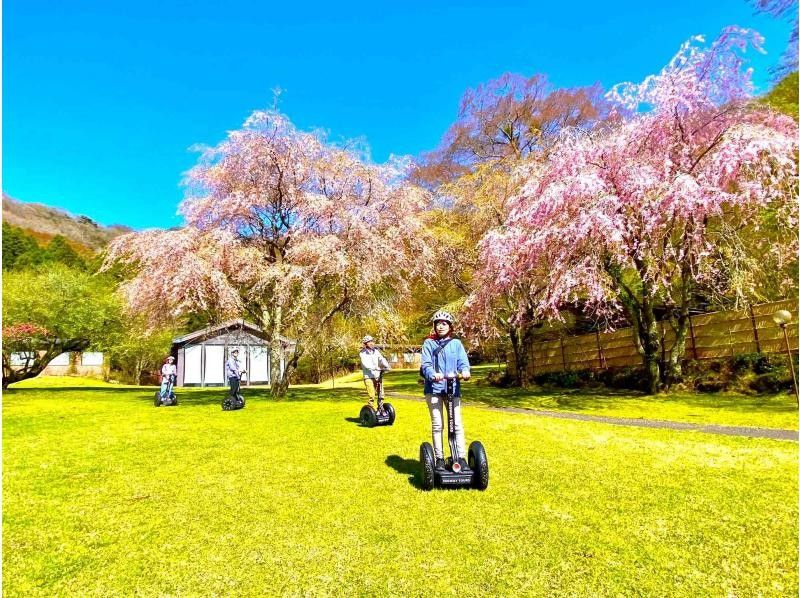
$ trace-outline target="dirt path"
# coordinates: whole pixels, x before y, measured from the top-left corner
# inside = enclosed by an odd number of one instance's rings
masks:
[[[749,427],[743,426],[729,426],[668,421],[591,415],[577,413],[512,407],[492,407],[479,403],[466,401],[465,403],[471,405],[494,411],[517,413],[563,419],[598,422],[615,425],[693,431],[715,434],[782,440],[798,441],[798,431],[794,430]],[[387,391],[385,395],[404,399],[422,401],[422,397]]]

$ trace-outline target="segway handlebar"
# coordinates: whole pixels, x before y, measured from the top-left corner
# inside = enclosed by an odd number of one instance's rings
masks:
[[[454,380],[458,379],[460,380],[464,380],[464,378],[461,372],[456,373],[454,372],[450,372],[446,374],[445,374],[443,379],[446,380]]]

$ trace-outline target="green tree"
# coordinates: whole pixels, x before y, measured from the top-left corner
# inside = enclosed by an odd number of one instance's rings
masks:
[[[775,110],[784,113],[798,120],[798,88],[799,80],[797,71],[789,74],[785,77],[769,92],[761,98],[760,102],[768,105]]]
[[[50,242],[44,251],[43,256],[44,261],[58,262],[74,268],[85,269],[86,265],[85,261],[81,257],[68,243],[65,237],[57,234]]]
[[[119,368],[126,380],[134,384],[141,384],[141,374],[148,370],[158,369],[164,357],[169,354],[174,331],[167,329],[149,330],[142,319],[129,316],[124,316],[119,330],[110,341],[108,350],[113,367]]]
[[[8,270],[20,267],[34,265],[42,261],[42,251],[35,239],[29,235],[22,229],[3,222],[2,227],[2,266],[3,270]]]
[[[7,388],[8,384],[37,376],[54,357],[64,352],[85,350],[90,347],[102,350],[106,349],[113,334],[120,329],[121,305],[108,280],[58,264],[35,270],[11,271],[4,274],[2,282],[3,302],[2,308],[3,324],[3,370],[2,387]],[[29,357],[23,365],[12,365],[12,353],[25,352]]]

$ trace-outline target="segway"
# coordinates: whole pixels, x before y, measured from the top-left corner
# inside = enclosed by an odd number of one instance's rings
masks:
[[[457,378],[455,374],[449,374],[446,378],[446,389],[445,402],[447,407],[448,427],[448,440],[451,456],[447,458],[443,469],[435,467],[435,457],[432,445],[426,441],[420,445],[420,459],[422,466],[422,486],[424,490],[430,490],[436,487],[445,488],[473,488],[484,491],[488,486],[489,478],[489,470],[487,457],[482,442],[474,441],[469,445],[468,454],[468,467],[462,468],[458,460],[462,457],[458,451],[455,429],[454,408],[455,382]]]
[[[242,409],[245,407],[245,400],[240,391],[240,387],[239,385],[235,395],[228,393],[222,403],[222,411],[232,411]],[[246,374],[242,370],[241,375]],[[240,382],[241,384],[241,377]]]
[[[160,389],[155,393],[154,404],[156,407],[165,406],[176,406],[178,403],[177,397],[174,391],[174,385],[176,381],[176,378],[174,374],[170,374],[168,378],[167,386],[163,397]]]
[[[385,370],[381,369],[377,379],[373,378],[372,381],[374,385],[377,399],[377,409],[370,404],[362,407],[360,413],[359,420],[362,426],[366,427],[385,426],[392,426],[396,417],[396,413],[394,407],[389,403],[384,402],[384,395],[382,379]]]

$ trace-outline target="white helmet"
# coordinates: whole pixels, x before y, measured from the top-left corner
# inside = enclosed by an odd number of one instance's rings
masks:
[[[374,338],[372,337],[373,336],[367,335],[363,337],[362,342],[364,344],[374,341]]]
[[[434,324],[438,321],[445,321],[449,323],[451,327],[454,325],[455,321],[454,317],[448,312],[444,311],[437,311],[433,316],[431,320]]]

